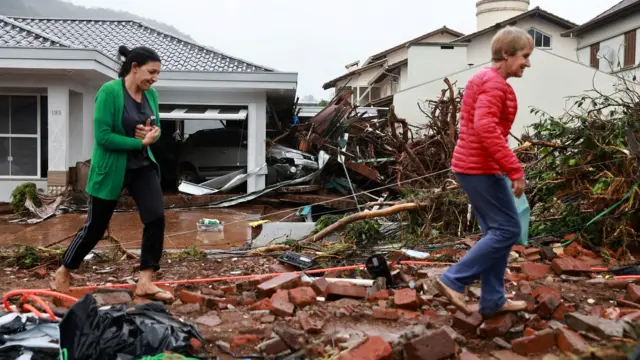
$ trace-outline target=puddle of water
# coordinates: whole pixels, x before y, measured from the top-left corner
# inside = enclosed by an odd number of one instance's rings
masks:
[[[252,231],[249,222],[259,220],[264,207],[257,206],[238,209],[214,209],[179,211],[165,211],[166,223],[164,248],[169,249],[183,249],[191,245],[197,245],[203,249],[210,250],[214,249],[223,250],[242,245],[252,237]],[[47,220],[18,232],[0,237],[0,247],[17,244],[33,246],[45,246],[75,234],[85,221],[87,214],[63,214]],[[112,234],[126,249],[140,249],[143,226],[136,211],[115,213],[111,221]],[[214,218],[223,222],[225,231],[220,233],[208,232],[197,232],[197,222],[202,218]],[[107,248],[111,246],[108,242],[99,243],[98,248]],[[0,234],[5,233],[3,224],[0,223]],[[67,246],[71,240],[67,240],[59,245]]]

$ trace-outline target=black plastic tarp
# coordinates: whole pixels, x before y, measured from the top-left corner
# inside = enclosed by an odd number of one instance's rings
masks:
[[[60,324],[60,347],[68,360],[79,360],[83,359],[100,360],[115,359],[119,356],[127,355],[137,357],[150,356],[169,351],[185,355],[193,355],[190,351],[190,339],[196,339],[204,343],[198,330],[193,324],[185,322],[175,317],[167,311],[162,303],[155,302],[148,304],[128,307],[123,305],[102,309],[98,308],[95,300],[91,295],[87,295],[73,305]]]

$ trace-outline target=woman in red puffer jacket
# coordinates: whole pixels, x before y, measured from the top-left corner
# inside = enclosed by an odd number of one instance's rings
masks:
[[[522,77],[525,68],[530,67],[530,56],[533,50],[533,40],[526,31],[511,26],[498,31],[491,43],[492,65],[479,71],[467,84],[462,101],[460,127],[460,135],[453,155],[452,169],[460,185],[466,193],[483,232],[483,238],[455,265],[449,268],[437,282],[438,290],[467,315],[471,313],[464,300],[465,287],[479,278],[482,282],[480,312],[485,317],[508,311],[521,311],[528,305],[524,302],[507,300],[504,293],[504,276],[511,248],[517,241],[520,235],[520,225],[512,192],[519,198],[524,192],[525,184],[523,168],[508,145],[508,137],[518,109],[515,92],[506,80],[511,77]],[[507,177],[511,180],[513,189],[509,188]]]

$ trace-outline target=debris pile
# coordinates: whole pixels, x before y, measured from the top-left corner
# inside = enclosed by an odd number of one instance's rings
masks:
[[[505,313],[485,320],[479,313],[477,302],[482,293],[478,282],[469,287],[466,295],[472,315],[464,315],[435,290],[434,282],[447,268],[437,263],[401,263],[390,259],[388,278],[370,269],[327,269],[321,276],[296,272],[296,267],[267,258],[233,258],[200,260],[203,270],[224,264],[216,273],[206,273],[220,281],[187,282],[169,287],[178,299],[167,308],[176,316],[196,325],[192,333],[201,335],[201,340],[190,342],[188,353],[206,358],[320,359],[543,359],[559,358],[564,355],[572,355],[582,359],[599,358],[626,358],[634,351],[640,331],[640,281],[610,278],[610,272],[601,270],[605,260],[574,242],[570,249],[555,248],[550,260],[545,251],[534,247],[515,246],[505,280],[506,297],[528,302],[528,309],[518,313]],[[147,300],[132,298],[130,290],[103,290],[93,294],[97,306],[144,304]],[[173,275],[178,267],[193,268],[193,260],[186,260],[184,264],[172,263],[164,276]],[[248,279],[219,279],[232,268]],[[85,271],[84,276],[97,282],[101,273],[98,267]],[[70,295],[80,298],[93,290],[81,289]],[[462,257],[467,250],[454,250],[453,258]],[[576,266],[568,268],[561,265],[568,262]],[[464,239],[472,247],[475,242],[471,239]]]

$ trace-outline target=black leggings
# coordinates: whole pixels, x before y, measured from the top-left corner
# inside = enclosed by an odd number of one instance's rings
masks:
[[[146,166],[138,169],[127,170],[124,185],[136,203],[144,228],[142,236],[141,259],[140,270],[152,269],[155,271],[159,270],[159,262],[162,256],[165,224],[163,196],[156,169],[150,166]],[[97,244],[105,234],[118,201],[106,200],[92,196],[89,199],[89,208],[87,218],[83,226],[78,232],[63,256],[62,262],[65,268],[72,270],[78,269],[82,261]]]

